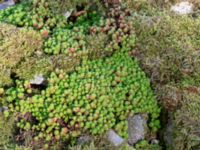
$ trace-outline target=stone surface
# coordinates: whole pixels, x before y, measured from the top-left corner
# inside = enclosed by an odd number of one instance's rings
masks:
[[[122,143],[123,145],[124,139],[119,136],[115,131],[111,130],[109,130],[108,133],[108,140],[112,145],[116,146],[120,146]]]
[[[169,117],[168,120],[164,133],[164,138],[163,136],[164,140],[165,144],[166,144],[167,148],[172,149],[174,149],[175,145],[174,144],[174,137],[173,139],[174,133],[174,128],[173,117],[173,113],[171,113],[173,112],[169,113]]]
[[[91,142],[92,141],[92,137],[88,135],[82,135],[84,136],[80,136],[77,141],[77,144],[80,145],[87,144]]]
[[[73,9],[71,9],[71,10],[64,13],[65,18],[68,19],[71,15],[73,11]]]
[[[146,139],[145,138],[145,137],[148,131],[147,121],[148,119],[148,115],[146,114],[138,114],[128,118],[128,136],[129,134],[128,142],[130,145],[134,145],[136,143],[140,140]]]
[[[37,75],[33,78],[35,79],[30,80],[30,84],[39,85],[43,84],[45,81],[45,77],[44,79],[43,75]]]
[[[191,2],[185,1],[183,2],[181,2],[176,4],[171,7],[171,11],[179,15],[184,15],[189,14],[193,12],[193,4],[189,3]]]
[[[159,144],[159,140],[155,139],[153,139],[152,141],[151,139],[151,144]]]
[[[3,113],[3,111],[8,110],[8,107],[2,106],[4,107],[0,107],[0,113]]]
[[[6,8],[11,6],[15,4],[16,3],[12,0],[7,0],[4,2],[0,3],[0,10],[6,9]]]

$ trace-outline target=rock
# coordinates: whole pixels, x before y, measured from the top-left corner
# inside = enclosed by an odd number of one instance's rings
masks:
[[[39,74],[41,75],[37,75],[33,78],[35,79],[30,80],[30,84],[36,85],[40,85],[44,84],[45,80],[46,79],[42,76],[44,75]]]
[[[116,146],[120,146],[122,143],[123,145],[124,139],[122,138],[115,132],[111,129],[108,131],[108,140],[112,145]]]
[[[71,15],[73,11],[73,9],[71,9],[71,10],[64,13],[65,18],[68,19]]]
[[[8,107],[4,106],[2,107],[0,107],[0,113],[3,113],[3,111],[8,110]]]
[[[165,144],[166,144],[167,148],[172,149],[176,148],[175,147],[174,142],[174,136],[173,138],[174,134],[174,129],[173,116],[172,118],[173,114],[172,111],[169,115],[169,117],[164,133],[164,138],[163,136],[164,140]]]
[[[152,139],[150,143],[153,144],[159,144],[159,140],[156,139]]]
[[[16,3],[12,0],[6,0],[5,2],[1,3],[0,4],[0,10],[6,9],[6,8],[11,6],[15,4]]]
[[[80,136],[77,141],[78,145],[88,144],[89,143],[93,141],[91,140],[93,140],[91,136],[87,135],[82,135],[84,136]]]
[[[129,134],[128,142],[130,145],[134,145],[136,143],[140,140],[146,139],[145,138],[145,137],[147,134],[148,128],[147,124],[148,116],[147,114],[138,114],[134,116],[128,118],[128,136]]]
[[[183,1],[185,2],[181,2],[176,4],[171,7],[171,11],[179,15],[184,15],[189,14],[193,12],[193,4],[187,1]]]

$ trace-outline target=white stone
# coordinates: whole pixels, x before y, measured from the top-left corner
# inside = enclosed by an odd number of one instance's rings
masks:
[[[183,1],[185,2],[181,2],[176,4],[171,7],[171,11],[172,11],[179,15],[184,15],[189,14],[193,12],[193,4],[187,1]]]
[[[41,85],[43,82],[44,84],[45,79],[41,74],[36,76],[35,75],[34,79],[30,80],[30,84]]]
[[[10,6],[15,4],[16,3],[12,0],[9,0],[5,2],[7,5],[11,5]]]
[[[71,9],[71,10],[64,13],[65,18],[68,19],[71,15],[73,11],[73,9]]]
[[[120,146],[122,143],[123,145],[124,139],[122,138],[116,133],[112,130],[110,129],[108,132],[108,141],[115,146]]]

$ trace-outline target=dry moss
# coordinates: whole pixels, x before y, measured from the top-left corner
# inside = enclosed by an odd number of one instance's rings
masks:
[[[4,118],[2,113],[0,113],[0,134],[1,132],[0,137],[0,149],[6,149],[9,145],[10,142],[14,140],[13,134],[14,130],[14,116],[8,119]]]
[[[200,33],[199,28],[200,19],[195,19],[188,17],[176,17],[163,13],[161,15],[153,17],[145,17],[141,19],[139,24],[136,24],[136,27],[138,35],[137,43],[137,47],[134,52],[142,61],[141,62],[143,66],[149,74],[154,82],[161,83],[165,83],[173,81],[176,82],[183,80],[183,78],[194,77],[194,79],[197,78],[200,71],[198,66],[200,65],[200,55],[198,51],[199,47],[199,37]]]
[[[24,29],[20,29],[8,24],[0,24],[0,69],[1,67],[0,74],[0,85],[8,85],[12,83],[11,75],[14,74],[17,78],[29,80],[39,73],[45,75],[54,70],[58,68],[62,69],[66,71],[72,71],[75,65],[79,64],[81,55],[79,56],[74,56],[66,57],[65,55],[61,55],[49,56],[44,54],[41,50],[43,46],[43,40],[41,36],[38,32],[32,30]]]
[[[199,149],[200,141],[199,126],[200,126],[199,122],[200,110],[199,97],[200,91],[198,90],[200,83],[200,55],[199,51],[200,39],[199,41],[200,33],[199,28],[200,18],[193,18],[189,16],[175,16],[167,12],[158,12],[148,15],[135,15],[135,25],[137,33],[137,45],[131,54],[139,59],[143,68],[149,75],[154,86],[158,98],[163,105],[171,114],[175,113],[173,122],[174,124],[174,128],[173,135],[175,136],[173,140],[175,147],[170,149],[184,150]]]
[[[31,79],[36,75],[43,74],[41,75],[45,75],[51,70],[52,70],[53,67],[51,61],[50,62],[49,58],[45,57],[29,57],[31,58],[26,58],[23,62],[18,65],[18,66],[14,71],[17,75],[19,78],[24,79],[30,80]]]
[[[175,148],[177,150],[184,150],[199,149],[200,147],[200,108],[200,100],[199,102],[200,96],[200,89],[197,87],[193,87],[189,86],[191,87],[185,87],[184,90],[183,96],[183,100],[181,103],[182,105],[180,109],[176,111],[175,116],[175,121],[174,119],[175,125],[175,144],[174,142]]]
[[[41,49],[43,42],[43,41],[41,37],[37,32],[30,30],[22,29],[18,29],[12,26],[10,26],[6,24],[2,24],[0,27],[0,29],[2,32],[3,37],[1,37],[2,41],[1,40],[0,51],[0,64],[5,66],[11,68],[17,65],[21,60],[30,56],[36,51]],[[6,30],[4,33],[4,29]]]
[[[17,28],[11,25],[4,24],[0,24],[0,69],[1,67],[0,74],[0,85],[6,85],[11,83],[12,82],[11,77],[12,72],[13,74],[13,69],[14,69],[25,59],[27,59],[35,53],[33,52],[39,51],[42,47],[43,41],[39,33],[36,32],[32,30],[22,29]],[[30,69],[33,66],[29,66]],[[23,68],[24,71],[27,68]]]

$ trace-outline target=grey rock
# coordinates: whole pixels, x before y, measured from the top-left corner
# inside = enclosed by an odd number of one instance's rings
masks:
[[[151,144],[159,144],[159,140],[156,139],[152,139],[151,142]]]
[[[3,110],[8,110],[8,107],[4,106],[3,105]]]
[[[146,139],[145,138],[145,137],[148,131],[147,121],[148,119],[148,115],[146,114],[138,114],[128,118],[128,136],[129,134],[128,142],[130,145],[134,145],[136,143],[140,140]]]
[[[78,145],[88,144],[88,143],[92,142],[93,138],[91,136],[87,135],[82,135],[84,136],[80,136],[77,141]]]
[[[164,140],[165,144],[166,144],[167,148],[172,149],[174,149],[175,145],[174,144],[174,137],[173,139],[174,133],[174,129],[173,116],[172,118],[173,114],[171,113],[170,112],[168,120],[164,133],[164,138],[163,136]]]
[[[119,136],[116,132],[111,129],[108,131],[108,140],[111,144],[115,146],[119,146],[124,143],[124,139]]]
[[[16,3],[12,0],[8,0],[2,3],[0,3],[0,10],[6,9],[7,8],[15,4]]]
[[[2,107],[0,107],[0,113],[3,113],[3,111],[8,110],[8,107],[4,106]]]
[[[33,78],[35,79],[30,80],[30,84],[39,85],[44,84],[45,80],[46,79],[42,76],[44,75],[39,74],[41,75],[37,75]]]

